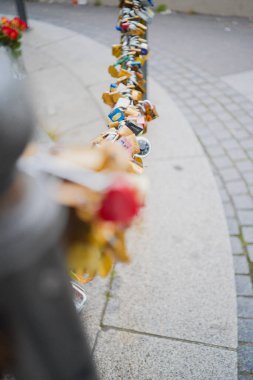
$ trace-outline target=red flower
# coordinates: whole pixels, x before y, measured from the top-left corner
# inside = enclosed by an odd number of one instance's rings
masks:
[[[19,32],[15,29],[12,28],[8,26],[4,26],[0,29],[2,29],[2,33],[6,36],[12,40],[17,40],[19,36]]]
[[[1,21],[0,21],[2,25],[9,26],[10,26],[10,20],[9,19],[5,17],[1,17]]]
[[[26,30],[28,27],[26,23],[27,22],[25,22],[18,17],[15,17],[15,19],[14,17],[12,21],[11,19],[11,26],[13,26],[13,27],[18,29],[22,31]]]
[[[109,188],[105,194],[100,208],[98,214],[100,218],[106,221],[125,223],[129,223],[133,218],[133,217],[137,215],[139,210],[141,206],[137,196],[136,189],[130,185],[124,182],[120,182]]]

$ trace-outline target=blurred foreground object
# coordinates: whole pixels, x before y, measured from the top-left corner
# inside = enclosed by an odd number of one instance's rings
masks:
[[[60,246],[60,239],[65,227],[67,215],[65,210],[50,199],[38,181],[16,169],[16,162],[31,137],[34,122],[30,104],[27,98],[24,83],[13,79],[9,66],[0,61],[0,374],[9,371],[14,374],[17,380],[67,380],[96,379],[95,371],[92,365],[91,358],[72,300],[72,291],[62,258],[62,250]]]
[[[26,23],[27,23],[27,15],[26,11],[25,0],[15,0],[17,10],[20,18]]]
[[[21,166],[31,173],[45,173],[58,179],[57,186],[52,188],[51,192],[57,202],[69,208],[69,216],[66,231],[64,235],[64,242],[70,271],[73,278],[82,283],[89,281],[98,274],[103,277],[108,275],[115,262],[128,262],[129,258],[126,251],[125,242],[125,232],[130,225],[144,203],[145,191],[147,186],[145,177],[133,175],[127,152],[120,146],[108,142],[96,150],[86,146],[63,146],[55,144],[50,147],[44,148],[42,146],[32,145],[27,149],[20,161]]]

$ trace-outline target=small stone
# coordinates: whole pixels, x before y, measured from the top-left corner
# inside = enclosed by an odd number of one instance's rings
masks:
[[[240,241],[239,237],[231,236],[230,239],[230,241],[232,249],[232,253],[235,254],[243,254],[243,248],[241,240]]]
[[[236,218],[227,218],[227,222],[230,235],[239,235],[239,229],[238,220],[237,222]]]
[[[244,239],[247,243],[253,243],[253,227],[242,227],[242,231]]]
[[[253,374],[253,346],[239,346],[238,353],[238,363],[239,371],[244,371],[250,373],[248,374]]]
[[[253,297],[239,297],[241,296],[237,297],[237,305],[238,317],[247,318],[252,318],[253,314]]]
[[[242,181],[235,181],[233,182],[229,182],[226,186],[228,191],[232,196],[234,195],[243,194],[247,193],[247,188],[244,182]]]
[[[249,211],[244,210],[242,211],[238,211],[238,217],[241,224],[242,225],[249,226],[253,226],[253,213],[250,209]]]
[[[235,168],[229,168],[221,170],[220,169],[220,173],[223,179],[227,182],[240,179],[241,178],[239,173],[238,172]]]
[[[253,345],[253,319],[240,319],[239,317],[238,322],[238,338],[239,342],[245,342],[252,343]]]
[[[249,274],[249,265],[245,256],[244,255],[242,256],[233,256],[234,265],[234,269],[236,274]]]
[[[250,276],[246,275],[235,275],[237,293],[238,295],[249,296],[253,296],[253,292],[252,283]]]
[[[233,197],[233,201],[237,209],[241,210],[244,209],[253,209],[253,199],[248,195],[236,195],[234,196]]]

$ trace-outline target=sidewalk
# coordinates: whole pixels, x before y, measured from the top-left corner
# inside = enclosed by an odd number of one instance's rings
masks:
[[[164,90],[155,81],[150,80],[149,97],[157,106],[161,118],[150,124],[148,136],[154,149],[146,161],[146,174],[151,182],[149,198],[143,217],[143,223],[136,225],[129,234],[129,250],[132,254],[133,259],[129,266],[117,266],[113,281],[97,279],[86,287],[88,294],[88,302],[82,316],[102,379],[203,380],[237,380],[237,335],[234,278],[228,234],[221,203],[210,167],[199,143],[183,116]],[[57,28],[48,24],[32,21],[32,32],[26,34],[24,51],[25,63],[30,75],[41,128],[47,129],[59,142],[83,140],[87,142],[103,130],[108,109],[102,102],[100,94],[107,89],[110,82],[107,67],[113,60],[109,49],[88,38],[65,29]]]

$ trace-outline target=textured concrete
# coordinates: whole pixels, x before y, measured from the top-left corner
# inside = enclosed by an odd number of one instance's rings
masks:
[[[107,325],[136,330],[164,336],[208,343],[236,348],[237,344],[236,330],[231,334],[236,323],[233,273],[226,270],[231,267],[230,247],[224,236],[226,231],[218,196],[214,189],[214,182],[204,158],[179,159],[149,163],[146,173],[151,180],[150,194],[143,217],[142,233],[133,230],[129,239],[129,250],[133,258],[132,264],[128,267],[117,269],[118,274],[112,285],[112,296],[109,301],[103,322]]]
[[[200,346],[178,341],[172,341],[155,337],[110,330],[100,332],[95,352],[95,357],[98,363],[98,368],[101,375],[101,379],[106,380],[132,379],[139,380],[187,380],[191,379],[198,380],[236,380],[236,353],[229,351],[211,347]]]
[[[100,324],[136,330],[142,335],[143,343],[136,348],[140,356],[148,341],[153,359],[159,364],[155,367],[150,363],[148,372],[155,371],[152,379],[161,378],[156,371],[160,366],[163,378],[181,378],[180,366],[186,369],[187,379],[210,378],[212,369],[216,380],[224,373],[227,379],[236,379],[236,349],[237,342],[235,296],[232,261],[224,217],[215,183],[205,156],[189,125],[170,99],[157,83],[152,82],[150,97],[160,108],[161,118],[150,126],[150,138],[154,145],[154,155],[146,160],[147,174],[151,181],[151,189],[143,223],[137,224],[129,235],[129,247],[133,254],[133,263],[128,267],[117,267],[117,275],[113,282],[111,297],[106,296],[107,283],[89,284],[88,295],[91,300],[81,317],[88,326],[91,345],[99,355],[99,360],[105,369],[108,351],[116,357],[119,353],[118,346],[101,339],[104,333],[100,332]],[[60,121],[55,130],[59,141],[62,137],[67,141],[70,136],[75,140],[75,130],[84,137],[80,123],[81,117],[84,127],[91,125],[102,130],[103,110],[97,97],[103,82],[105,86],[109,77],[106,72],[109,51],[93,41],[64,31],[61,39],[60,28],[47,29],[47,25],[34,22],[32,26],[37,30],[34,43],[32,39],[33,31],[27,36],[26,46],[34,51],[31,60],[31,77],[35,95],[38,99],[41,121],[54,127],[58,116]],[[161,347],[169,337],[171,346],[164,354],[169,356],[175,351],[173,366],[164,369],[163,363],[159,366]],[[91,80],[89,53],[93,54],[91,47],[96,51],[96,62],[101,64],[100,72],[105,74]],[[73,104],[73,121],[67,103],[83,97],[90,100],[83,101],[85,113]],[[131,356],[133,379],[138,378],[138,355]],[[116,366],[111,378],[118,378],[128,367],[120,368]],[[39,64],[35,57],[37,52],[44,55],[44,67]],[[180,344],[176,353],[173,339],[187,341]],[[197,359],[202,352],[205,358],[204,366]],[[159,336],[149,341],[147,337],[151,333]],[[84,73],[86,66],[89,79],[85,79]],[[42,43],[38,34],[43,34]],[[50,43],[50,34],[55,37]],[[107,372],[112,367],[107,363]],[[148,370],[143,370],[144,379]],[[51,111],[54,105],[56,112]]]

